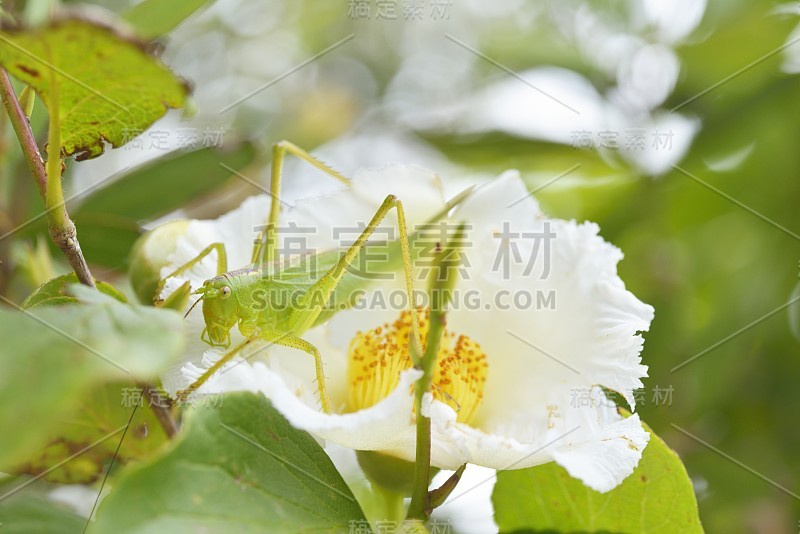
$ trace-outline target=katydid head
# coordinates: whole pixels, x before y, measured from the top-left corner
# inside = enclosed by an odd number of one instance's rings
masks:
[[[203,340],[213,346],[230,346],[230,331],[237,322],[238,314],[238,299],[232,298],[233,290],[228,279],[222,276],[207,281],[194,293],[201,294],[202,308],[206,328],[204,332]]]

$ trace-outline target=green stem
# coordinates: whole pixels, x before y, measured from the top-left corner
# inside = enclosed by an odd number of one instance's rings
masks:
[[[428,486],[430,482],[431,424],[430,418],[423,415],[423,403],[425,395],[430,392],[436,361],[445,327],[445,308],[448,300],[447,296],[455,284],[457,264],[451,258],[456,255],[457,249],[464,240],[465,225],[461,224],[452,239],[437,256],[433,273],[435,277],[432,284],[430,300],[431,304],[429,331],[424,353],[420,365],[423,375],[415,384],[416,442],[415,474],[410,506],[407,515],[408,519],[427,519],[431,506],[428,491]]]
[[[62,183],[61,134],[60,121],[58,106],[54,103],[51,107],[49,120],[47,154],[45,199],[51,231],[54,227],[58,231],[64,231],[68,226],[69,219],[64,201]],[[52,102],[56,102],[58,98],[58,85],[52,82],[51,93]]]
[[[45,197],[46,211],[51,239],[64,253],[81,283],[91,287],[95,287],[94,279],[90,271],[83,255],[78,241],[76,229],[67,212],[63,193],[62,182],[61,133],[59,104],[58,85],[55,72],[51,70],[51,77],[49,118],[46,172]]]
[[[431,388],[433,369],[439,349],[441,337],[444,330],[444,314],[441,305],[440,291],[434,291],[431,297],[430,325],[426,347],[422,360],[423,376],[415,383],[416,447],[414,483],[408,514],[408,519],[423,519],[427,518],[428,498],[428,486],[430,479],[431,422],[429,417],[423,415],[423,403],[425,394],[429,392]]]

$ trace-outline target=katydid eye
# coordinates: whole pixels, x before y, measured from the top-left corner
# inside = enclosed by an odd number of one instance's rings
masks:
[[[220,290],[220,297],[221,299],[225,299],[229,297],[231,295],[232,291],[230,287],[228,286],[223,286]]]

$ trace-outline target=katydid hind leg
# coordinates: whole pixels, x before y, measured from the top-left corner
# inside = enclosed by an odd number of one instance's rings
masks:
[[[412,324],[412,334],[410,340],[412,358],[416,363],[421,354],[421,342],[419,332],[419,322],[414,298],[413,275],[407,225],[402,202],[393,195],[388,195],[376,212],[372,219],[356,240],[345,252],[336,264],[311,287],[300,301],[300,306],[292,311],[290,326],[292,331],[302,333],[313,325],[315,321],[329,303],[330,298],[343,277],[347,269],[351,265],[376,229],[391,210],[396,209],[397,215],[404,277]]]
[[[284,140],[273,145],[272,154],[270,192],[271,202],[269,215],[264,230],[260,232],[254,243],[251,259],[252,266],[257,267],[267,262],[275,259],[275,250],[277,243],[278,224],[280,216],[282,200],[281,196],[283,165],[286,154],[291,154],[306,162],[337,180],[349,186],[351,181],[333,168],[296,145]]]
[[[325,378],[322,358],[317,348],[311,343],[293,334],[279,331],[266,331],[261,333],[261,338],[274,344],[297,349],[302,351],[308,354],[314,358],[315,370],[317,386],[320,402],[323,412],[330,413],[330,401],[328,396]]]

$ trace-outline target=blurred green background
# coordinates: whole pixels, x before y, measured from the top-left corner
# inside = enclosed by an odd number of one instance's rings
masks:
[[[625,251],[620,275],[634,294],[657,309],[642,355],[650,370],[638,412],[684,459],[698,495],[702,520],[708,532],[797,532],[800,500],[775,486],[800,494],[800,346],[800,306],[787,306],[798,282],[800,173],[800,43],[800,3],[730,0],[658,2],[650,0],[442,2],[270,1],[221,0],[207,6],[161,40],[164,61],[195,84],[195,116],[172,113],[141,136],[139,145],[114,150],[91,162],[71,164],[65,179],[84,252],[98,277],[123,280],[129,248],[141,230],[164,216],[216,217],[259,189],[250,182],[266,183],[269,144],[282,138],[314,150],[347,174],[362,165],[396,161],[433,166],[449,181],[482,182],[509,168],[518,168],[546,211],[555,217],[597,221],[605,238]],[[0,244],[3,294],[18,301],[51,274],[67,271],[60,258],[35,245],[37,235],[47,236],[41,219],[9,234],[42,210],[4,120]],[[287,195],[307,190],[319,177],[299,167],[291,167]],[[14,2],[32,21],[45,15],[52,2]],[[644,130],[644,149],[627,147],[632,132]],[[181,129],[195,133],[195,146],[179,148]],[[102,6],[123,14],[131,4],[114,0]],[[33,122],[42,135],[46,114],[37,113]],[[672,392],[670,398],[653,399],[655,387]],[[687,432],[730,456],[710,450]]]

